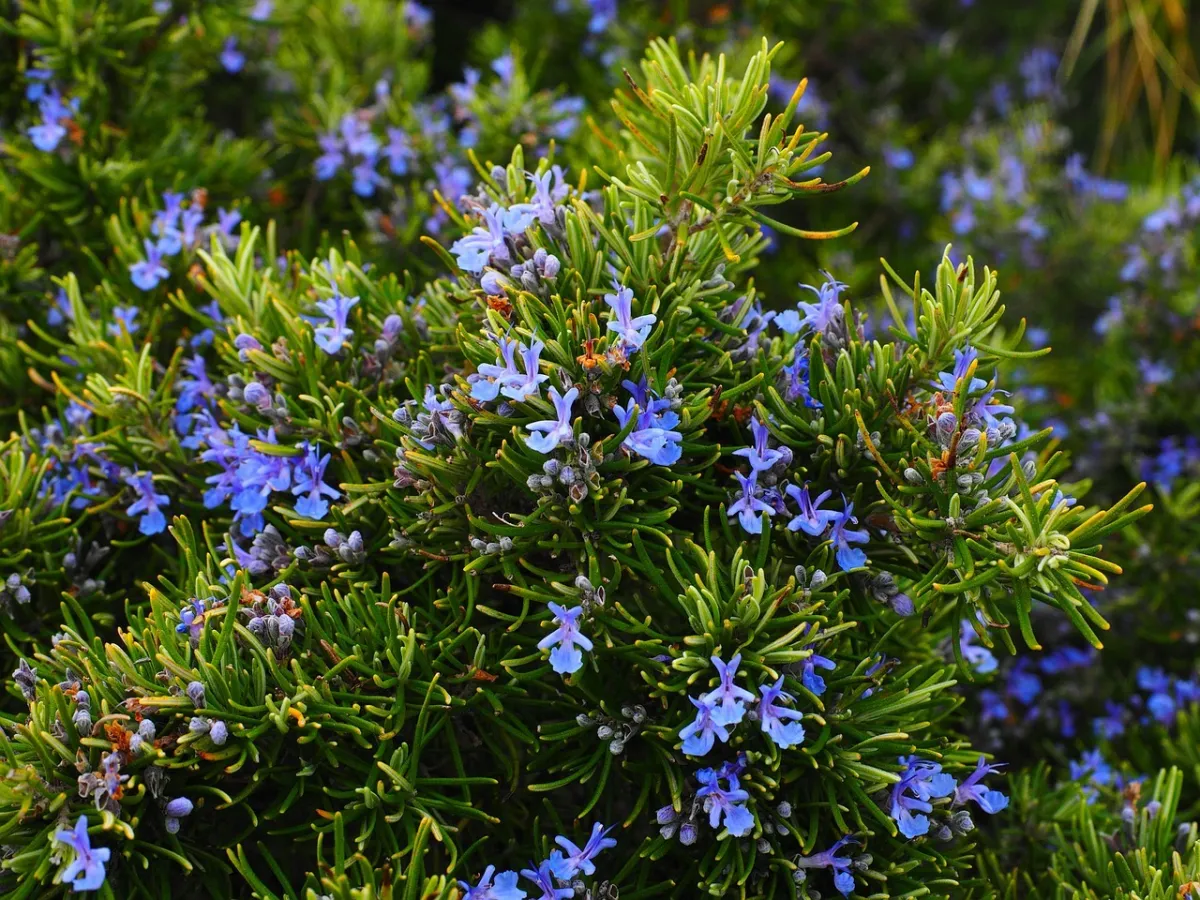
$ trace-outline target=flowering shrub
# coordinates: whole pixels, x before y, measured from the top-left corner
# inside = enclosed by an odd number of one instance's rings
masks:
[[[1199,453],[1193,445],[1196,182],[1135,190],[1069,158],[1068,97],[1044,48],[1016,56],[1022,102],[992,90],[987,115],[916,146],[882,113],[865,145],[835,131],[846,101],[785,77],[800,61],[765,40],[711,56],[646,36],[646,13],[597,2],[554,4],[563,27],[541,49],[528,32],[547,10],[523,7],[511,34],[490,29],[442,91],[429,76],[435,15],[416,3],[27,4],[3,32],[19,36],[0,216],[16,235],[1,258],[6,440],[0,446],[0,619],[8,684],[0,720],[0,883],[7,895],[387,897],[489,900],[643,897],[1185,897],[1200,891],[1195,823],[1198,705],[1193,604],[1178,596],[1193,567]],[[859,211],[874,243],[882,194],[894,189],[920,227],[877,238],[924,274],[850,259]],[[1086,277],[1114,294],[1048,310],[1031,301],[1088,253],[1103,258]],[[243,95],[251,127],[196,111],[161,129],[177,102]],[[1094,360],[1048,352],[1081,316],[1103,346]],[[567,34],[580,37],[571,89],[541,77]],[[882,174],[842,161],[878,152]],[[1010,290],[1037,328],[1005,309]]]

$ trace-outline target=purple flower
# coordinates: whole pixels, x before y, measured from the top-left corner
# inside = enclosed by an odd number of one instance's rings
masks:
[[[177,634],[188,633],[193,646],[198,642],[203,630],[205,614],[208,608],[209,600],[199,599],[192,599],[180,612],[180,622],[176,627]]]
[[[680,737],[683,741],[682,749],[684,753],[690,756],[704,756],[712,749],[715,739],[719,738],[723,743],[728,741],[729,733],[722,720],[714,714],[714,707],[708,702],[689,697],[689,700],[698,711],[695,720],[680,730]]]
[[[136,472],[126,477],[125,481],[138,495],[136,501],[125,510],[128,515],[142,515],[138,529],[142,534],[148,536],[160,533],[166,529],[166,518],[159,508],[170,504],[169,496],[155,492],[152,477],[149,473]]]
[[[561,396],[555,387],[549,387],[549,396],[555,408],[557,419],[536,421],[526,426],[527,431],[531,433],[526,439],[526,443],[529,448],[544,455],[550,453],[561,444],[570,445],[574,443],[574,437],[571,419],[573,405],[579,395],[579,390],[573,387]]]
[[[470,376],[469,380],[471,384],[470,397],[481,402],[487,402],[497,399],[501,388],[510,381],[520,379],[521,375],[516,366],[515,355],[519,346],[517,342],[501,335],[498,339],[500,355],[495,364],[483,364],[479,366],[478,374]]]
[[[535,900],[570,900],[574,895],[574,887],[555,887],[554,883],[550,860],[544,860],[539,865],[537,870],[529,869],[521,870],[521,875],[536,885],[543,893]],[[525,892],[521,892],[522,898]]]
[[[606,828],[599,822],[593,824],[591,835],[582,849],[562,835],[556,837],[556,842],[565,852],[565,857],[561,851],[553,851],[550,858],[551,870],[556,878],[564,882],[570,882],[577,874],[592,875],[595,871],[595,865],[592,860],[603,850],[616,846],[617,840],[606,837],[611,828]]]
[[[146,253],[146,259],[137,262],[129,266],[131,281],[142,291],[151,291],[163,280],[169,277],[169,272],[162,262],[163,255],[159,245],[145,238],[144,245]]]
[[[111,849],[103,847],[91,848],[86,814],[81,814],[72,830],[61,829],[55,832],[54,840],[70,847],[74,852],[74,857],[61,874],[60,881],[71,885],[74,892],[99,890],[106,879],[105,864],[110,859]]]
[[[696,779],[702,785],[697,792],[697,798],[703,798],[704,806],[709,815],[710,826],[714,829],[721,827],[722,822],[732,837],[741,837],[750,832],[754,825],[754,817],[743,802],[749,799],[748,793],[741,789],[737,776],[730,775],[728,779],[729,789],[723,789],[720,785],[720,775],[710,768],[701,770],[696,773]]]
[[[245,56],[238,48],[238,42],[236,36],[230,36],[225,42],[219,57],[222,66],[229,74],[235,74],[241,71],[245,63]]]
[[[866,530],[856,530],[847,528],[848,524],[857,524],[858,520],[853,514],[853,503],[846,502],[844,511],[837,516],[833,523],[830,539],[836,550],[836,559],[839,566],[844,572],[864,566],[867,562],[867,555],[863,550],[851,547],[850,543],[865,543],[870,539]]]
[[[798,858],[795,863],[799,869],[818,868],[831,868],[834,873],[834,883],[837,890],[845,896],[849,896],[855,887],[853,876],[850,871],[852,859],[844,857],[840,857],[836,855],[845,845],[856,843],[851,837],[847,836],[838,840],[827,850],[810,856]]]
[[[805,735],[803,727],[798,720],[804,715],[797,710],[775,705],[778,700],[794,702],[794,697],[782,690],[784,678],[780,676],[772,686],[762,685],[759,688],[762,697],[759,702],[758,713],[762,731],[767,734],[780,749],[787,749],[803,742]]]
[[[462,881],[458,881],[459,888],[466,893],[461,900],[523,900],[528,895],[517,887],[518,873],[514,871],[507,871],[496,874],[493,883],[493,876],[495,872],[495,866],[488,866],[484,871],[477,885],[473,887]]]
[[[614,281],[615,294],[605,294],[604,301],[614,312],[606,328],[617,335],[626,353],[638,350],[642,347],[656,321],[656,316],[651,313],[633,318],[632,311],[633,291]]]
[[[987,789],[979,783],[989,774],[999,771],[1001,765],[989,765],[980,757],[975,771],[969,775],[955,791],[955,805],[964,805],[970,801],[975,801],[981,809],[990,814],[998,813],[1008,806],[1008,799],[1002,792]]]
[[[713,719],[719,724],[727,726],[737,724],[742,720],[745,710],[743,701],[752,702],[756,699],[750,691],[737,686],[734,682],[742,657],[740,653],[734,655],[727,665],[716,654],[710,658],[713,665],[717,670],[720,681],[719,686],[702,697],[702,702],[713,707]]]
[[[543,650],[553,647],[549,656],[552,669],[560,675],[574,673],[583,666],[583,656],[580,648],[590,652],[593,648],[593,642],[579,631],[579,620],[583,612],[583,606],[578,606],[568,609],[550,601],[548,606],[558,627],[539,641],[538,648]]]
[[[345,297],[335,288],[333,297],[317,302],[317,306],[329,320],[330,324],[315,328],[314,337],[316,345],[331,356],[339,353],[347,340],[353,339],[354,331],[346,327],[348,313],[359,301],[358,297]]]
[[[765,423],[756,418],[751,421],[750,426],[754,439],[753,447],[744,448],[734,451],[733,455],[746,458],[754,471],[765,471],[770,469],[787,455],[779,450],[770,448],[768,444],[769,430]]]
[[[807,408],[821,409],[824,405],[812,397],[810,389],[810,362],[809,355],[801,345],[797,345],[794,351],[793,364],[782,367],[784,394],[785,399],[789,402],[794,402],[798,399],[802,399]]]
[[[451,246],[451,252],[456,256],[458,264],[463,270],[478,275],[493,258],[501,262],[506,262],[511,258],[504,238],[509,234],[522,232],[529,226],[533,216],[532,207],[522,204],[507,210],[495,203],[490,208],[482,212],[483,225],[475,227],[470,234],[461,238]]]
[[[307,444],[301,445],[306,453],[295,466],[295,480],[291,489],[293,494],[299,498],[295,504],[295,511],[306,518],[318,520],[322,519],[328,511],[328,503],[323,497],[335,499],[341,496],[341,492],[323,482],[324,474],[330,460],[330,454],[320,456],[319,447]]]
[[[563,179],[563,170],[556,164],[539,175],[526,173],[534,188],[535,194],[531,204],[539,221],[544,225],[553,225],[556,221],[559,204],[567,195],[568,188]]]
[[[817,332],[824,332],[829,326],[842,318],[844,314],[840,301],[840,292],[847,287],[844,283],[838,282],[827,272],[823,272],[826,280],[819,288],[804,284],[799,286],[816,294],[818,299],[815,303],[800,302],[796,305],[804,314],[797,324],[796,331],[810,328]]]
[[[815,537],[823,534],[829,524],[840,518],[836,511],[820,509],[821,505],[832,495],[832,491],[824,491],[814,499],[810,496],[809,486],[805,484],[801,489],[793,485],[786,486],[787,493],[799,506],[800,512],[787,526],[790,531],[802,530],[807,534]]]
[[[757,485],[757,471],[751,471],[750,475],[746,476],[739,472],[733,472],[739,482],[742,492],[728,508],[727,512],[729,516],[736,516],[742,528],[749,534],[760,534],[762,530],[762,521],[758,514],[765,511],[770,517],[776,513],[773,507],[759,499],[761,492]]]

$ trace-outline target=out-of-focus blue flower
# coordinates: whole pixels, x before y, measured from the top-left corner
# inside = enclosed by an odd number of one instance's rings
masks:
[[[162,263],[163,253],[157,243],[145,239],[143,243],[146,254],[146,258],[130,265],[129,269],[132,282],[141,290],[146,291],[152,290],[163,280],[169,277],[169,271]]]
[[[999,662],[989,648],[974,643],[978,636],[976,631],[969,619],[963,619],[960,625],[959,647],[963,658],[978,674],[988,674],[996,670]]]
[[[238,47],[238,42],[236,36],[230,36],[225,41],[219,57],[220,62],[225,71],[231,74],[239,73],[244,67],[246,60],[245,56]]]

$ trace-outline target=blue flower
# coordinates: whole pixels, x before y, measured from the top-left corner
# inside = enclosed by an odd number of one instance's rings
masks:
[[[238,42],[236,36],[230,36],[225,42],[219,57],[222,66],[229,74],[235,74],[241,71],[246,61],[245,56],[238,48]]]
[[[527,347],[523,345],[520,348],[524,374],[506,374],[501,387],[501,393],[507,398],[518,401],[540,396],[540,384],[550,378],[540,372],[540,354],[544,347],[543,342],[535,340]]]
[[[766,733],[779,748],[787,749],[803,742],[805,735],[804,729],[798,720],[804,715],[797,710],[775,705],[778,700],[794,702],[794,697],[782,690],[784,678],[780,676],[772,686],[763,685],[759,687],[762,697],[759,702],[758,713],[762,731]]]
[[[745,711],[744,702],[752,702],[756,699],[750,691],[737,686],[734,682],[742,657],[740,653],[734,655],[727,665],[716,654],[709,659],[718,672],[720,683],[717,688],[702,696],[702,702],[714,708],[713,719],[719,724],[727,726],[739,723],[743,718]]]
[[[314,341],[323,351],[332,356],[340,352],[345,342],[353,338],[354,330],[346,328],[348,312],[360,301],[358,297],[345,297],[335,288],[333,297],[319,301],[315,304],[329,320],[329,325],[317,327],[314,332]]]
[[[539,641],[538,648],[542,650],[553,647],[549,657],[552,669],[559,674],[571,674],[579,670],[583,664],[583,656],[579,648],[590,652],[593,648],[593,642],[580,632],[578,621],[583,612],[583,606],[578,606],[568,609],[550,601],[548,606],[558,627]]]
[[[852,863],[851,858],[841,857],[836,855],[845,845],[856,843],[850,836],[845,836],[834,843],[829,849],[813,855],[799,858],[795,860],[796,866],[801,869],[814,868],[831,868],[834,873],[834,883],[837,890],[846,897],[854,890],[854,880],[850,870]]]
[[[521,375],[516,366],[515,355],[519,346],[518,342],[501,335],[498,339],[500,354],[495,364],[483,364],[479,366],[477,375],[472,375],[468,379],[471,385],[470,396],[479,402],[489,402],[498,398],[501,388],[507,383],[520,379]]]
[[[974,642],[978,635],[969,619],[963,619],[960,625],[960,633],[959,646],[964,660],[979,674],[987,674],[996,670],[998,662],[990,649],[984,646],[976,645]]]
[[[696,772],[696,779],[702,786],[698,789],[696,797],[703,799],[705,809],[708,813],[710,826],[714,829],[720,828],[724,819],[724,826],[732,837],[740,837],[746,835],[754,827],[754,817],[743,802],[749,799],[748,793],[742,789],[736,776],[730,775],[727,780],[729,785],[728,789],[724,789],[720,786],[721,774],[709,768]]]
[[[105,865],[111,855],[111,849],[103,847],[91,848],[86,814],[81,814],[73,830],[59,829],[54,836],[55,841],[69,846],[74,852],[74,857],[61,874],[60,879],[61,883],[70,883],[74,892],[99,890],[106,878]]]
[[[795,347],[792,365],[782,367],[784,396],[789,403],[801,398],[807,408],[822,409],[824,405],[812,397],[810,390],[810,361],[808,353],[800,344]]]
[[[809,488],[806,483],[801,489],[793,485],[786,486],[787,494],[796,501],[801,512],[788,523],[788,529],[792,531],[801,530],[813,537],[823,534],[829,524],[838,519],[839,515],[836,511],[820,509],[821,505],[832,495],[832,491],[824,491],[814,499],[810,496]]]
[[[462,900],[525,900],[527,893],[517,887],[518,873],[514,871],[507,871],[496,874],[493,883],[493,876],[495,872],[495,866],[488,866],[483,873],[477,885],[473,887],[462,881],[457,882],[459,887],[465,893]]]
[[[853,502],[846,502],[844,511],[837,516],[833,523],[830,539],[836,550],[836,559],[839,566],[844,572],[864,566],[868,561],[866,553],[861,549],[849,547],[851,543],[865,543],[870,539],[866,530],[855,530],[846,528],[849,523],[857,524],[858,520],[853,514]]]
[[[169,496],[155,492],[152,477],[149,473],[136,472],[126,477],[125,481],[138,495],[137,500],[126,509],[128,515],[142,515],[138,531],[147,536],[161,533],[166,527],[166,518],[159,508],[170,504]]]
[[[1008,798],[1001,792],[988,789],[980,783],[984,777],[999,770],[1000,765],[988,765],[981,756],[975,770],[955,789],[955,805],[964,805],[973,799],[985,813],[994,814],[1000,812],[1008,806]]]
[[[408,136],[401,128],[389,127],[387,131],[388,141],[383,150],[384,156],[388,159],[390,171],[394,174],[400,176],[407,174],[409,162],[416,158]]]
[[[739,472],[733,472],[740,484],[742,493],[728,508],[727,515],[736,516],[742,528],[749,534],[762,534],[762,521],[758,514],[765,511],[770,516],[774,516],[775,508],[758,498],[762,493],[757,484],[757,471],[751,471],[750,475],[746,476]]]
[[[754,446],[734,451],[733,455],[746,458],[754,471],[763,471],[771,469],[776,463],[790,456],[790,451],[786,454],[778,449],[768,447],[769,430],[766,424],[756,418],[751,421],[750,426],[754,439]]]
[[[954,351],[955,365],[952,372],[940,372],[935,386],[939,387],[944,391],[951,393],[955,392],[960,381],[967,378],[969,372],[973,372],[973,365],[977,364],[978,353],[976,349],[969,346]],[[987,381],[972,376],[965,389],[970,393],[982,390],[987,386]]]
[[[594,858],[603,850],[616,846],[617,840],[606,837],[611,828],[606,828],[599,822],[593,824],[591,835],[582,849],[562,835],[556,837],[556,843],[562,848],[566,855],[559,851],[553,851],[549,860],[554,876],[561,881],[570,882],[577,874],[592,875],[595,871]]]
[[[812,693],[817,696],[821,696],[826,691],[826,684],[822,676],[818,675],[815,669],[819,668],[829,671],[836,669],[836,664],[830,659],[814,653],[800,663],[802,684]]]
[[[145,238],[144,245],[146,253],[146,259],[134,263],[129,266],[131,279],[135,286],[144,291],[151,291],[163,280],[169,277],[169,270],[162,264],[163,255],[158,245]]]
[[[715,713],[714,707],[706,701],[689,697],[689,700],[698,711],[695,720],[680,730],[680,737],[683,741],[682,749],[684,753],[690,756],[704,756],[711,750],[717,737],[723,743],[728,741],[729,733],[723,721]]]
[[[324,483],[324,473],[330,461],[330,454],[320,456],[319,447],[305,443],[300,446],[306,453],[295,466],[295,479],[291,489],[293,494],[299,498],[294,505],[296,512],[300,515],[310,519],[321,520],[328,511],[328,502],[322,498],[338,499],[341,495],[340,491]]]
[[[804,284],[798,286],[816,294],[818,299],[815,303],[800,302],[796,305],[804,314],[797,330],[809,328],[817,332],[823,332],[832,324],[841,319],[844,314],[840,300],[840,292],[848,286],[837,281],[827,272],[822,272],[826,280],[819,288]]]
[[[892,788],[890,814],[904,836],[909,839],[926,834],[929,827],[928,813],[932,811],[931,799],[946,797],[955,791],[955,779],[942,771],[939,764],[913,757],[899,759],[906,767],[899,780]]]
[[[543,893],[534,900],[569,900],[574,897],[574,887],[555,887],[553,877],[550,860],[544,860],[539,865],[537,870],[527,869],[521,871],[521,875],[535,884]],[[523,891],[521,896],[525,896]]]
[[[574,444],[574,437],[571,419],[573,405],[579,395],[578,389],[573,387],[561,396],[555,387],[550,387],[549,396],[555,408],[557,419],[536,421],[527,425],[526,430],[532,433],[526,437],[526,443],[529,448],[541,454],[548,454],[561,444]]]
[[[644,377],[641,384],[636,385],[628,381],[622,383],[633,394],[624,407],[615,404],[612,409],[621,429],[625,427],[636,406],[638,410],[636,424],[622,442],[622,446],[658,465],[669,466],[677,462],[681,455],[682,433],[671,430],[679,421],[677,414],[670,409],[670,401],[662,399],[651,399]]]
[[[607,329],[617,335],[624,349],[627,354],[640,349],[649,335],[657,317],[652,314],[633,317],[632,312],[633,291],[614,281],[615,294],[604,294],[605,303],[613,310],[613,316],[607,324]]]
[[[203,631],[204,620],[211,599],[193,599],[180,611],[180,622],[176,627],[177,634],[187,633],[194,645],[198,641]]]
[[[456,256],[459,267],[478,276],[494,257],[499,262],[509,262],[510,256],[505,240],[506,235],[523,232],[531,223],[533,216],[532,206],[521,203],[507,210],[498,204],[493,204],[482,212],[483,225],[475,227],[470,234],[461,238],[451,246],[451,252]]]
[[[323,135],[318,138],[318,144],[322,151],[321,155],[314,160],[314,176],[319,181],[326,181],[333,177],[345,162],[345,156],[342,149],[342,143],[338,135],[333,133]]]

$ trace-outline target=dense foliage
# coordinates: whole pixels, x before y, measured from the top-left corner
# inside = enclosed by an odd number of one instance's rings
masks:
[[[1200,617],[1193,602],[1200,517],[1200,173],[1189,158],[1162,165],[1162,105],[1121,111],[1121,140],[1078,101],[1105,77],[1097,67],[1059,68],[1073,13],[1052,3],[1034,14],[918,3],[866,4],[827,18],[814,3],[526,2],[495,22],[408,2],[23,0],[0,18],[0,416],[0,658],[9,677],[0,712],[0,888],[5,896],[437,898],[441,900],[900,897],[1168,900],[1200,895]],[[1165,49],[1182,32],[1171,12],[1141,13]],[[1177,90],[1171,131],[1183,145],[1196,130]],[[1081,18],[1071,43],[1112,33]]]

